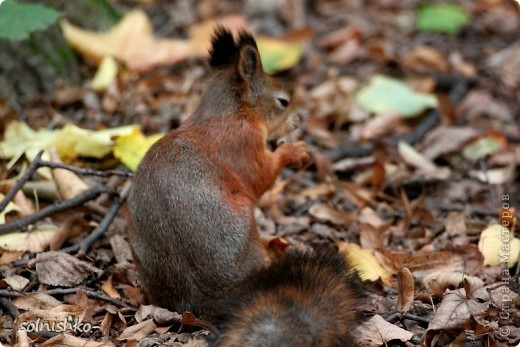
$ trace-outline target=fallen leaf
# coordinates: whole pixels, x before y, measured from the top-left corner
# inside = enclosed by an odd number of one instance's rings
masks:
[[[43,293],[35,292],[37,293],[28,293],[22,296],[14,298],[12,301],[15,306],[20,310],[30,311],[33,310],[49,310],[62,304],[62,302],[56,299],[50,295]]]
[[[6,288],[7,286],[16,291],[21,291],[29,284],[29,280],[27,278],[17,275],[13,275],[0,280],[0,288]]]
[[[182,316],[176,312],[172,312],[164,308],[159,307],[152,305],[141,305],[135,315],[137,322],[144,322],[147,318],[151,318],[159,325],[169,325],[180,321]]]
[[[154,319],[149,319],[140,323],[127,327],[120,335],[116,340],[138,340],[142,339],[147,336],[154,331],[157,327],[153,320]]]
[[[0,224],[5,224],[6,222],[6,215],[12,212],[21,212],[22,210],[19,206],[14,203],[15,202],[10,201],[4,209],[0,213]],[[0,201],[2,201],[5,197],[6,196],[1,193],[0,194]]]
[[[465,146],[462,152],[463,155],[466,159],[474,161],[481,159],[487,156],[495,153],[501,150],[502,148],[501,144],[498,139],[492,136],[486,136],[475,141]]]
[[[121,296],[115,288],[114,288],[112,280],[112,275],[110,275],[107,280],[103,282],[101,286],[101,290],[106,293],[109,297],[116,299],[120,299],[122,297]]]
[[[30,199],[29,200],[23,191],[22,189],[15,194],[13,201],[20,209],[20,212],[19,210],[21,216],[27,216],[33,214],[35,211],[34,205]],[[0,192],[0,200],[3,199],[3,194],[2,196]],[[1,217],[1,213],[0,214],[0,225],[2,222]],[[5,210],[1,212],[5,213],[4,212]]]
[[[391,134],[402,121],[401,115],[397,112],[393,111],[385,112],[380,114],[376,117],[370,118],[366,123],[361,131],[361,139],[365,140],[381,138],[383,135]]]
[[[470,22],[470,16],[459,4],[437,4],[433,3],[431,4],[426,4],[419,7],[417,22],[417,26],[420,31],[431,31],[451,34],[455,34],[464,26]]]
[[[82,180],[73,172],[65,169],[53,168],[51,170],[58,193],[61,200],[65,200],[73,198],[84,192],[89,189],[88,185]],[[51,147],[49,150],[49,154],[52,162],[57,163],[63,163],[57,152],[56,147]]]
[[[263,69],[266,73],[271,74],[290,69],[298,63],[303,55],[304,43],[300,41],[290,42],[276,38],[260,37],[256,40],[261,57]]]
[[[514,266],[518,261],[520,256],[520,238],[514,238],[511,232],[508,228],[498,224],[493,224],[482,231],[478,245],[478,247],[484,258],[484,262],[483,265],[496,266],[502,264],[506,264],[510,268]]]
[[[99,64],[104,57],[111,57],[123,61],[129,69],[144,72],[157,66],[173,64],[188,57],[192,51],[189,41],[174,39],[158,39],[154,37],[152,25],[145,13],[139,10],[134,10],[127,13],[120,22],[105,33],[98,33],[78,28],[64,19],[60,23],[64,36],[68,43],[87,59]]]
[[[324,221],[330,222],[337,225],[345,225],[351,223],[356,220],[356,214],[346,211],[340,211],[333,208],[325,204],[314,204],[309,210],[309,214],[313,217],[319,220]]]
[[[458,151],[468,142],[479,135],[479,131],[471,127],[451,126],[439,126],[427,134],[421,146],[423,149],[424,147],[423,154],[428,159],[433,160],[442,155]]]
[[[414,47],[402,57],[401,63],[403,68],[412,70],[418,72],[427,73],[431,73],[431,71],[435,71],[439,73],[448,73],[448,62],[441,52],[430,46],[420,45]]]
[[[437,170],[437,166],[431,161],[427,158],[421,154],[413,147],[406,142],[400,141],[398,144],[398,153],[405,163],[411,166],[421,170],[423,172],[432,172]]]
[[[434,318],[429,324],[427,329],[423,337],[423,343],[427,346],[432,346],[432,341],[439,332],[449,330],[454,331],[467,329],[472,326],[476,315],[485,315],[487,307],[491,304],[490,302],[480,303],[472,299],[468,299],[463,289],[459,289],[445,294],[441,303],[437,309]],[[496,328],[498,328],[498,323],[495,322]]]
[[[139,126],[133,125],[119,127],[96,131],[82,129],[72,124],[65,125],[62,129],[52,130],[44,129],[32,130],[25,122],[13,121],[7,125],[4,135],[4,140],[0,142],[0,158],[16,160],[25,153],[26,157],[31,161],[40,150],[46,150],[53,146],[56,146],[59,156],[63,159],[73,159],[79,156],[101,158],[112,151],[114,144],[113,138],[130,134]],[[48,155],[44,153],[43,160],[49,160]],[[48,175],[44,176],[50,178],[50,170]],[[38,169],[38,173],[42,172]]]
[[[434,108],[438,106],[437,98],[433,95],[414,91],[405,83],[396,79],[381,75],[377,75],[372,78],[367,86],[360,89],[356,94],[356,100],[361,107],[368,111],[378,114],[391,111],[398,112],[403,118],[410,118],[418,115],[429,108]]]
[[[58,226],[44,222],[43,224],[39,224],[32,230],[28,232],[14,232],[2,235],[0,235],[0,249],[11,251],[18,251],[31,252],[35,253],[44,251],[50,244],[53,239],[55,234],[58,230]]]
[[[111,56],[105,56],[102,60],[96,73],[91,83],[92,90],[99,92],[106,90],[114,81],[117,75],[118,71],[118,66],[116,60]]]
[[[49,251],[51,252],[41,253],[36,256],[36,272],[41,283],[57,286],[71,287],[75,286],[84,281],[89,277],[93,275],[97,276],[101,275],[103,271],[84,261],[82,261],[73,256],[63,252],[55,251]]]
[[[401,312],[408,312],[414,299],[415,289],[414,278],[410,270],[405,267],[397,273],[398,285],[398,297],[397,310]]]
[[[165,134],[157,134],[147,137],[145,137],[136,127],[130,134],[119,137],[116,141],[114,148],[114,156],[120,160],[126,166],[131,170],[135,172],[139,163],[144,155],[152,145]]]
[[[389,272],[382,267],[374,255],[372,250],[362,248],[356,244],[341,242],[343,243],[339,243],[339,249],[345,256],[351,267],[358,272],[362,280],[376,281],[380,278],[385,285],[390,285],[392,273]]]
[[[461,288],[463,281],[467,280],[472,291],[483,287],[484,283],[481,279],[473,276],[468,276],[462,273],[456,272],[447,272],[437,271],[428,275],[423,278],[423,283],[428,292],[432,295],[437,297],[441,297],[445,293],[448,288],[452,290]]]
[[[361,337],[364,346],[371,347],[376,347],[384,345],[388,342],[394,340],[402,341],[403,343],[408,341],[413,337],[413,333],[405,330],[395,325],[388,322],[382,317],[380,315],[376,314],[359,326],[356,330],[356,335]]]

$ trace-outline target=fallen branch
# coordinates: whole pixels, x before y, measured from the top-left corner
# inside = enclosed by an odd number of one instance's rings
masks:
[[[39,163],[43,154],[43,151],[39,151],[32,163],[29,166],[26,171],[16,182],[11,188],[8,192],[4,198],[0,203],[0,212],[2,212],[8,204],[13,199],[16,194],[32,176],[35,173],[39,166]]]
[[[103,184],[99,184],[71,199],[60,202],[56,202],[28,216],[0,225],[0,235],[1,235],[21,229],[37,221],[52,215],[83,204],[86,202],[94,199],[102,193],[107,192],[107,188]]]

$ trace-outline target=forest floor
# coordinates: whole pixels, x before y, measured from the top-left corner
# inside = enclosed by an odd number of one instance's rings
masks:
[[[280,71],[276,76],[289,89],[302,120],[297,136],[308,144],[314,159],[305,170],[285,169],[273,189],[262,198],[256,213],[259,232],[290,245],[332,243],[351,254],[359,270],[364,268],[369,298],[363,308],[376,317],[357,331],[367,346],[519,346],[520,340],[519,238],[520,162],[520,5],[511,0],[458,0],[461,12],[443,12],[450,23],[467,20],[450,33],[418,26],[426,2],[410,0],[238,1],[150,1],[108,1],[123,16],[133,10],[145,11],[153,26],[152,32],[139,31],[134,17],[134,53],[115,52],[118,76],[94,91],[91,84],[103,55],[91,46],[117,47],[118,42],[92,35],[83,45],[80,38],[66,38],[80,53],[73,67],[76,83],[49,73],[41,85],[33,86],[19,73],[0,88],[10,92],[0,99],[1,194],[14,188],[24,188],[4,202],[12,202],[0,217],[0,344],[39,345],[126,346],[181,345],[208,333],[185,324],[191,319],[146,305],[127,239],[128,217],[125,200],[135,163],[143,153],[116,137],[145,146],[158,134],[177,128],[197,107],[209,69],[202,53],[214,23],[247,29],[265,40],[266,67]],[[37,157],[38,150],[47,149],[53,142],[67,169],[48,171],[49,157]],[[39,329],[32,322],[64,321],[76,316],[77,330]],[[166,61],[159,61],[159,37],[179,44]],[[200,48],[185,54],[180,51],[186,41]],[[276,56],[277,46],[268,40],[278,36],[282,56]],[[72,24],[82,26],[68,10],[62,7]],[[35,66],[22,74],[42,73]],[[282,62],[288,55],[297,55],[298,60]],[[13,72],[20,68],[13,58]],[[28,65],[44,63],[36,58]]]

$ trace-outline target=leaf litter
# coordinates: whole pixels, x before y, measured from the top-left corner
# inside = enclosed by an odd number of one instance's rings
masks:
[[[63,164],[98,171],[126,168],[134,171],[147,148],[165,132],[180,125],[197,106],[208,67],[202,61],[214,23],[226,23],[235,29],[248,28],[257,34],[268,72],[284,72],[279,76],[290,88],[303,119],[303,137],[315,154],[315,165],[302,172],[285,170],[279,182],[256,210],[258,225],[274,251],[297,245],[327,242],[348,250],[350,261],[368,283],[369,299],[365,309],[373,315],[356,333],[367,347],[389,344],[438,346],[470,342],[475,346],[516,346],[520,341],[520,317],[518,313],[518,225],[520,129],[518,56],[520,17],[513,1],[460,1],[453,5],[416,2],[377,1],[371,2],[327,1],[300,4],[297,11],[280,2],[270,2],[262,12],[249,2],[221,1],[216,9],[210,0],[178,10],[179,4],[152,1],[147,4],[136,3],[119,24],[103,32],[62,21],[66,39],[87,59],[82,86],[61,86],[54,95],[33,100],[20,99],[24,117],[9,104],[0,106],[0,117],[7,117],[0,145],[2,193],[6,193],[40,151],[55,146]],[[175,346],[200,342],[206,330],[194,331],[182,324],[181,314],[149,306],[141,290],[126,238],[127,216],[124,208],[112,219],[105,234],[80,253],[69,249],[82,244],[109,213],[114,197],[105,193],[93,200],[0,236],[0,296],[13,304],[0,304],[2,312],[16,311],[22,321],[63,319],[72,315],[97,328],[89,333],[70,331],[51,338],[12,328],[13,317],[2,314],[0,342],[10,344],[13,331],[21,345],[30,340],[42,345],[135,345],[137,341]],[[63,177],[42,166],[1,215],[5,225],[32,213],[21,211],[25,200],[37,211],[58,201],[58,196],[67,201],[101,183],[121,192],[125,178],[118,176],[89,176],[86,171]],[[158,11],[196,20],[181,27],[169,17],[154,16]]]

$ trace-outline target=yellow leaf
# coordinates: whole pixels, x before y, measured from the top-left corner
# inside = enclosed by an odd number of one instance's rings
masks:
[[[58,229],[58,227],[52,224],[39,224],[35,230],[28,232],[16,232],[5,234],[0,236],[0,249],[11,251],[17,251],[40,252],[44,251],[49,245]]]
[[[0,224],[5,224],[6,220],[6,218],[5,218],[8,213],[16,211],[19,212],[23,210],[17,205],[11,201],[7,205],[4,209],[4,210],[0,212]],[[0,201],[2,201],[3,200],[5,196],[1,193],[0,194]]]
[[[261,56],[264,72],[271,74],[289,69],[296,65],[299,61],[303,53],[304,45],[302,41],[293,42],[289,42],[275,38],[262,37],[258,37],[256,41]]]
[[[160,65],[169,65],[186,58],[191,54],[190,41],[169,39],[156,39],[153,35],[153,27],[145,13],[139,10],[134,10],[127,13],[120,22],[105,33],[99,33],[86,30],[77,27],[62,19],[60,24],[65,38],[69,44],[77,50],[86,58],[98,64],[104,57],[109,56],[124,62],[129,69],[143,72]]]
[[[161,138],[165,134],[157,134],[147,137],[142,134],[139,129],[134,129],[131,134],[119,137],[116,141],[113,153],[116,158],[117,158],[132,171],[136,170],[139,163],[146,152],[155,142]]]
[[[58,153],[61,158],[74,158],[78,156],[88,157],[101,158],[111,152],[114,144],[113,137],[123,136],[129,134],[139,126],[132,125],[97,131],[92,131],[79,128],[72,124],[67,124],[56,136],[52,143],[58,149]]]
[[[392,274],[381,266],[371,250],[362,248],[356,244],[348,243],[340,243],[339,246],[340,251],[344,254],[352,268],[358,272],[362,280],[377,281],[380,277],[384,284],[389,285]]]
[[[108,57],[104,57],[91,83],[91,88],[95,91],[102,91],[107,89],[113,82],[116,76],[117,76],[118,68],[117,62],[110,56]]]
[[[483,230],[480,236],[478,247],[484,258],[484,265],[495,266],[502,264],[507,264],[509,268],[513,267],[518,261],[520,256],[520,238],[513,238],[509,229],[499,224],[494,224]]]

